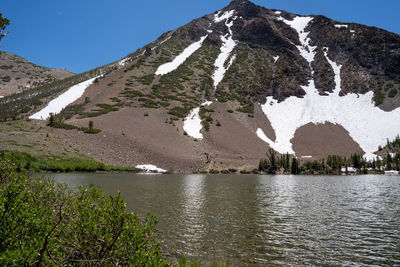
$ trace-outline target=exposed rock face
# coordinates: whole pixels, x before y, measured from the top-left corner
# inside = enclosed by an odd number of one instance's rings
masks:
[[[73,73],[65,69],[54,69],[38,66],[21,57],[7,52],[1,51],[0,54],[0,96],[5,96],[28,89],[30,89],[44,84],[54,82],[52,81],[63,79],[74,75]]]

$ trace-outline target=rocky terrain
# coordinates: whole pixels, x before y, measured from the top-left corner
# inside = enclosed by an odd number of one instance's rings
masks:
[[[75,74],[65,69],[54,69],[38,66],[21,57],[1,50],[0,55],[0,96],[7,96],[19,92],[40,86],[44,84],[50,83],[56,80],[60,80],[74,75]]]
[[[64,110],[55,118],[63,123],[86,128],[91,120],[96,128],[102,129],[100,134],[89,135],[77,130],[57,129],[54,135],[83,153],[108,164],[134,166],[141,164],[153,164],[167,170],[186,171],[236,168],[250,170],[257,167],[258,161],[271,148],[282,154],[290,153],[303,160],[317,160],[332,154],[348,157],[353,153],[363,154],[370,160],[380,145],[384,145],[387,139],[394,139],[400,130],[400,35],[376,28],[352,23],[338,22],[322,16],[303,16],[257,6],[246,0],[235,0],[223,9],[195,20],[177,29],[163,34],[160,38],[117,62],[36,89],[33,94],[13,95],[0,100],[1,119],[24,118],[45,119],[56,102]],[[47,112],[36,113],[45,107]],[[64,93],[75,96],[68,99]]]

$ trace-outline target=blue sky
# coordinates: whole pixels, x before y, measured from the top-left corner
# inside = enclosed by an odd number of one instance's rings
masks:
[[[222,8],[231,1],[225,0],[203,0],[199,1],[177,0],[149,0],[145,1],[133,0],[23,0],[1,0],[0,13],[11,20],[11,24],[7,29],[11,33],[0,42],[0,49],[17,54],[39,65],[55,68],[66,68],[74,72],[79,73],[119,59],[154,40],[163,33],[183,25],[194,19]],[[354,22],[382,28],[393,32],[400,33],[399,13],[400,7],[400,0],[253,0],[256,4],[270,8],[281,9],[304,15],[313,14],[321,14],[334,19],[345,22]]]

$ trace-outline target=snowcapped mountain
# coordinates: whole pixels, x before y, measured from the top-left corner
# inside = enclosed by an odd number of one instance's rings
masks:
[[[387,139],[394,139],[400,132],[400,35],[373,27],[335,21],[323,16],[302,16],[258,6],[246,0],[235,0],[223,9],[195,20],[177,29],[163,34],[159,39],[121,60],[95,70],[81,77],[69,90],[82,90],[75,98],[60,97],[56,102],[69,110],[58,115],[72,125],[85,126],[91,120],[103,133],[88,138],[80,133],[66,137],[67,141],[80,143],[80,148],[106,163],[131,166],[153,164],[162,168],[186,171],[201,169],[226,169],[231,167],[250,170],[256,167],[260,159],[270,147],[280,153],[290,153],[304,159],[319,159],[331,154],[348,156],[352,153],[364,154],[368,159],[374,158],[379,146],[385,144]],[[60,107],[43,104],[34,108],[40,113],[30,114],[32,118],[46,118],[50,112],[59,112]],[[67,96],[69,86],[63,91]]]

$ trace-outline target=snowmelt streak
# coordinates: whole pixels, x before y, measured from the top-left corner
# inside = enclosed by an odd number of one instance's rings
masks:
[[[217,58],[214,64],[216,69],[212,77],[214,81],[214,87],[216,88],[223,79],[226,72],[232,64],[236,57],[235,55],[231,57],[227,67],[225,69],[225,64],[236,45],[236,42],[233,40],[232,35],[231,27],[233,26],[233,22],[237,17],[232,18],[232,21],[228,22],[229,19],[233,16],[235,11],[231,10],[226,12],[219,17],[220,11],[215,15],[214,22],[218,23],[224,20],[226,20],[225,24],[228,28],[229,34],[225,35],[226,36],[221,36],[222,44],[221,49],[220,47],[221,52]]]

